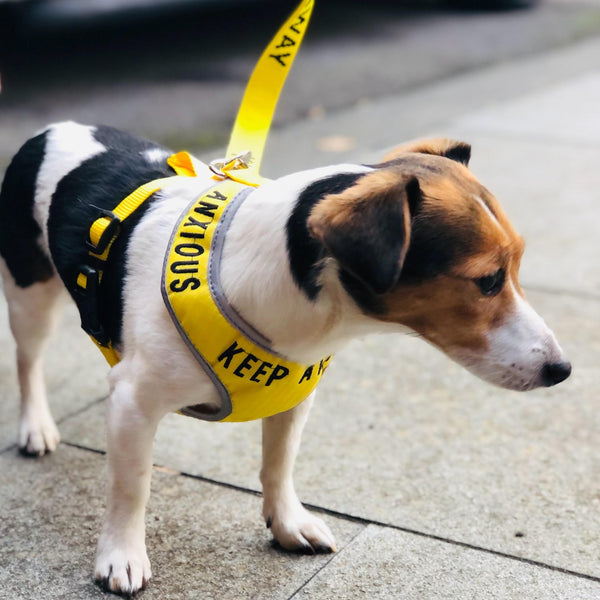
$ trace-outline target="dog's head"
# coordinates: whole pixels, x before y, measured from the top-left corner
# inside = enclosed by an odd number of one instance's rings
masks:
[[[506,388],[524,390],[557,384],[569,376],[571,368],[553,334],[525,299],[518,280],[518,273],[524,245],[494,197],[473,175],[468,168],[470,145],[443,139],[434,139],[401,146],[390,152],[374,170],[356,178],[342,191],[326,194],[313,206],[307,222],[309,232],[338,266],[339,277],[346,290],[364,312],[379,320],[401,324],[413,330],[481,378]]]

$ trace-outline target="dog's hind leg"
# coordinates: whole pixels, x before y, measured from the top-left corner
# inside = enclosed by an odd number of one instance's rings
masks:
[[[18,440],[18,447],[23,454],[40,456],[56,449],[59,442],[59,433],[51,414],[47,401],[43,369],[43,353],[47,342],[57,323],[66,294],[59,276],[55,275],[45,281],[40,281],[25,287],[18,286],[6,268],[4,261],[0,259],[0,270],[3,276],[4,290],[8,305],[10,327],[16,342],[16,352],[21,401]]]
[[[286,550],[298,550],[310,553],[335,551],[335,540],[327,525],[319,518],[313,515],[304,508],[297,497],[292,479],[294,463],[300,446],[301,436],[314,397],[314,393],[303,402],[289,411],[263,419],[263,461],[261,473],[261,481],[263,488],[263,515],[276,540]]]
[[[23,454],[42,455],[55,449],[59,441],[58,431],[48,408],[43,375],[43,351],[48,338],[58,319],[58,310],[61,298],[66,293],[50,259],[47,247],[43,239],[43,219],[36,218],[36,198],[49,207],[51,191],[41,192],[38,184],[39,174],[45,159],[47,133],[43,132],[27,141],[17,153],[6,170],[0,193],[0,270],[4,284],[4,291],[8,305],[10,325],[17,347],[18,374],[21,393],[21,411],[18,444]]]

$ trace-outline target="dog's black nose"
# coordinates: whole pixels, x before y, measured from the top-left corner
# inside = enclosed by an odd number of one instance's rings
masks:
[[[558,363],[547,363],[542,367],[541,375],[543,384],[548,387],[558,384],[568,378],[571,373],[572,368],[570,362],[560,362]]]

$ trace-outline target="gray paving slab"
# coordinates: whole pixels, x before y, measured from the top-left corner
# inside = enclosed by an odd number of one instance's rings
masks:
[[[262,171],[268,176],[276,176],[287,173],[293,168],[307,168],[337,161],[354,160],[377,163],[383,156],[382,148],[389,148],[409,139],[439,134],[453,121],[489,108],[494,109],[521,97],[538,92],[543,96],[545,91],[563,82],[575,80],[597,71],[600,52],[600,40],[597,36],[583,42],[558,50],[541,53],[515,62],[508,61],[480,70],[473,71],[410,90],[400,95],[384,97],[376,100],[366,100],[351,108],[283,128],[271,134],[266,148]],[[325,151],[320,141],[332,136],[345,136],[350,143],[339,151]],[[569,109],[562,106],[558,119],[570,119]],[[214,153],[204,153],[206,159]],[[571,111],[580,110],[578,104]]]
[[[352,544],[342,552],[298,592],[294,599],[329,600],[333,598],[353,599],[436,600],[514,600],[518,599],[537,600],[592,600],[600,597],[600,583],[574,577],[529,564],[499,557],[429,539],[420,538],[397,531],[370,526],[356,538]]]
[[[208,423],[175,414],[169,414],[161,421],[155,440],[153,457],[155,464],[178,470],[187,473],[260,491],[260,486],[258,476],[261,458],[261,426],[259,421],[244,423]],[[105,452],[106,444],[103,430],[105,403],[98,403],[79,415],[65,420],[60,429],[63,439],[71,443]]]
[[[541,91],[522,95],[511,102],[506,102],[499,106],[492,106],[484,108],[475,114],[467,115],[459,120],[456,125],[483,132],[544,142],[550,145],[564,144],[568,146],[577,145],[592,146],[596,148],[600,145],[600,115],[597,108],[600,103],[600,70],[597,69],[559,82]]]
[[[260,514],[260,497],[163,472],[155,472],[147,519],[147,535],[149,556],[153,564],[154,579],[142,598],[180,599],[193,598],[228,600],[288,598],[331,560],[332,555],[304,556],[284,553],[272,547]],[[0,526],[0,597],[10,600],[108,598],[92,582],[94,552],[103,506],[103,457],[64,445],[55,454],[39,460],[23,458],[10,451],[0,454],[0,503],[3,515]],[[338,519],[326,517],[338,531],[338,540],[342,549],[363,529],[362,525]]]
[[[600,576],[597,548],[600,541],[600,498],[594,482],[600,465],[597,449],[600,407],[595,388],[600,376],[600,302],[532,291],[529,298],[555,330],[576,367],[573,377],[560,387],[523,394],[502,390],[483,384],[418,339],[401,336],[378,336],[354,343],[336,358],[321,386],[305,435],[296,473],[297,488],[303,501],[371,520],[434,534]],[[161,422],[155,444],[155,462],[172,468],[257,490],[260,459],[260,424],[206,424],[172,414]],[[104,448],[104,437],[97,423],[102,422],[102,407],[98,406],[65,422],[61,430],[66,440],[95,448]]]
[[[315,479],[312,464],[318,462],[318,485],[310,494],[311,501],[340,511],[427,532],[597,575],[600,571],[597,552],[600,523],[597,516],[598,490],[593,482],[599,466],[596,449],[598,398],[594,388],[598,378],[599,345],[597,335],[600,317],[597,303],[529,294],[535,305],[551,321],[576,365],[573,379],[557,389],[537,391],[526,395],[503,391],[479,382],[417,340],[369,340],[368,352],[355,348],[334,365],[310,420],[297,470],[301,488]]]

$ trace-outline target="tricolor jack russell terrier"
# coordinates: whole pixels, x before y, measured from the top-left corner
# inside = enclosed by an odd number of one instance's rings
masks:
[[[219,283],[210,283],[228,322],[239,323],[253,343],[270,352],[271,361],[228,340],[216,362],[238,380],[265,393],[284,380],[286,361],[308,366],[299,378],[309,379],[350,339],[372,332],[413,331],[484,380],[511,390],[525,390],[557,384],[567,378],[572,370],[552,332],[525,299],[517,277],[524,245],[492,194],[469,171],[470,145],[441,138],[396,147],[377,165],[342,164],[295,173],[238,194],[237,205],[219,225],[220,248],[210,267]],[[172,272],[172,290],[207,288],[196,273],[204,248],[195,245],[216,210],[212,204],[193,205],[216,184],[208,170],[193,177],[182,177],[152,195],[120,228],[97,288],[97,319],[122,360],[111,369],[107,420],[109,493],[106,517],[98,543],[95,576],[110,591],[130,595],[144,587],[152,575],[145,547],[144,513],[151,479],[151,448],[157,425],[165,414],[191,407],[202,418],[221,421],[239,409],[242,421],[253,417],[224,392],[213,367],[195,351],[164,297],[166,257],[178,225],[195,224]],[[25,143],[7,169],[0,197],[0,260],[12,331],[16,340],[21,406],[18,446],[25,455],[42,455],[55,449],[60,438],[47,404],[42,371],[42,352],[58,318],[66,288],[77,301],[76,273],[89,254],[86,244],[91,222],[147,181],[174,175],[166,148],[107,127],[93,127],[68,122],[52,125]],[[263,418],[263,515],[277,542],[286,550],[333,551],[336,542],[325,523],[305,510],[294,492],[292,469],[314,393],[307,387],[306,397],[259,414]],[[213,331],[201,307],[192,307],[191,322],[204,337]],[[193,219],[183,222],[186,209]]]

